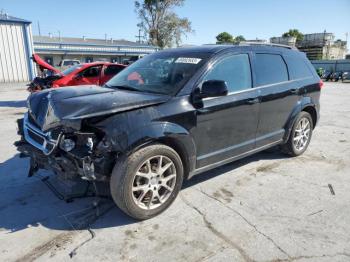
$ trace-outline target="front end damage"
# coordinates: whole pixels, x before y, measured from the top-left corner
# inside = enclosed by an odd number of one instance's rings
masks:
[[[23,119],[18,119],[18,132],[21,137],[15,144],[22,157],[30,157],[30,165],[29,176],[33,175],[39,169],[51,170],[64,179],[74,179],[79,177],[85,180],[108,181],[117,158],[121,154],[125,153],[128,135],[136,125],[142,126],[152,114],[150,113],[144,115],[139,113],[145,108],[165,102],[170,97],[162,95],[156,95],[122,91],[114,89],[92,86],[83,86],[79,87],[67,87],[59,89],[47,90],[31,94],[27,100],[28,110]],[[135,117],[130,117],[131,113]]]
[[[80,131],[68,131],[62,128],[57,128],[47,132],[43,132],[35,123],[28,113],[23,118],[17,121],[18,125],[18,132],[21,137],[21,139],[15,143],[21,157],[30,157],[30,167],[28,176],[32,176],[40,169],[50,170],[64,179],[75,179],[79,177],[84,180],[108,181],[109,177],[117,156],[117,154],[113,154],[109,149],[103,138],[103,132],[94,130],[84,132]]]

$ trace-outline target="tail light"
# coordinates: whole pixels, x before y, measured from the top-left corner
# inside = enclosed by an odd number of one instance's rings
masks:
[[[319,82],[319,87],[321,90],[324,86],[324,83],[321,79]]]

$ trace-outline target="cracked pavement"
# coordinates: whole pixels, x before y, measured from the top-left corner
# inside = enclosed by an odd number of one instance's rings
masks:
[[[264,152],[205,173],[187,181],[175,202],[166,212],[150,220],[138,222],[126,216],[109,199],[103,199],[96,208],[95,198],[77,199],[69,204],[57,198],[40,179],[50,173],[42,172],[32,178],[27,178],[28,159],[19,159],[12,143],[17,139],[15,121],[25,110],[26,92],[22,83],[9,86],[0,86],[0,122],[1,130],[0,151],[0,252],[2,261],[113,261],[292,261],[322,262],[329,261],[350,261],[350,117],[350,106],[348,99],[350,92],[350,83],[326,83],[321,96],[321,120],[315,131],[309,148],[304,155],[297,158],[289,158],[277,152]],[[334,196],[330,192],[329,184],[334,190]]]

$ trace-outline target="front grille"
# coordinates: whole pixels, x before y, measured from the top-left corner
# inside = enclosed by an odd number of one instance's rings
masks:
[[[54,138],[53,139],[51,132],[47,132],[45,133],[41,131],[38,127],[32,124],[29,120],[28,114],[25,114],[23,122],[23,131],[25,140],[32,145],[40,150],[45,154],[48,155],[52,153],[52,152],[56,147],[59,142],[60,136],[60,134],[54,134],[58,136]]]
[[[45,139],[42,137],[38,135],[34,132],[32,130],[28,129],[28,134],[31,139],[33,139],[36,143],[40,144],[44,144]]]

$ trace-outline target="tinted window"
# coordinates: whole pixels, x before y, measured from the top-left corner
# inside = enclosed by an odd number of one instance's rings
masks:
[[[259,86],[277,83],[281,82],[288,81],[288,73],[286,65],[283,59],[280,55],[272,54],[256,54],[255,72],[257,80],[257,85]]]
[[[85,77],[97,77],[99,76],[101,67],[99,66],[92,66],[94,67],[90,67],[82,72],[82,75]]]
[[[233,92],[246,89],[251,88],[251,74],[250,67],[249,58],[247,54],[242,54],[238,55],[235,55],[227,57],[223,59],[214,65],[210,72],[205,76],[204,81],[211,80],[222,80],[226,82],[229,90],[229,92]]]
[[[124,67],[113,65],[111,65],[107,67],[104,72],[105,75],[115,75],[120,72],[123,68]]]
[[[288,67],[291,79],[298,79],[307,77],[312,76],[312,74],[309,68],[303,58],[299,56],[286,56],[285,58],[288,65]]]

